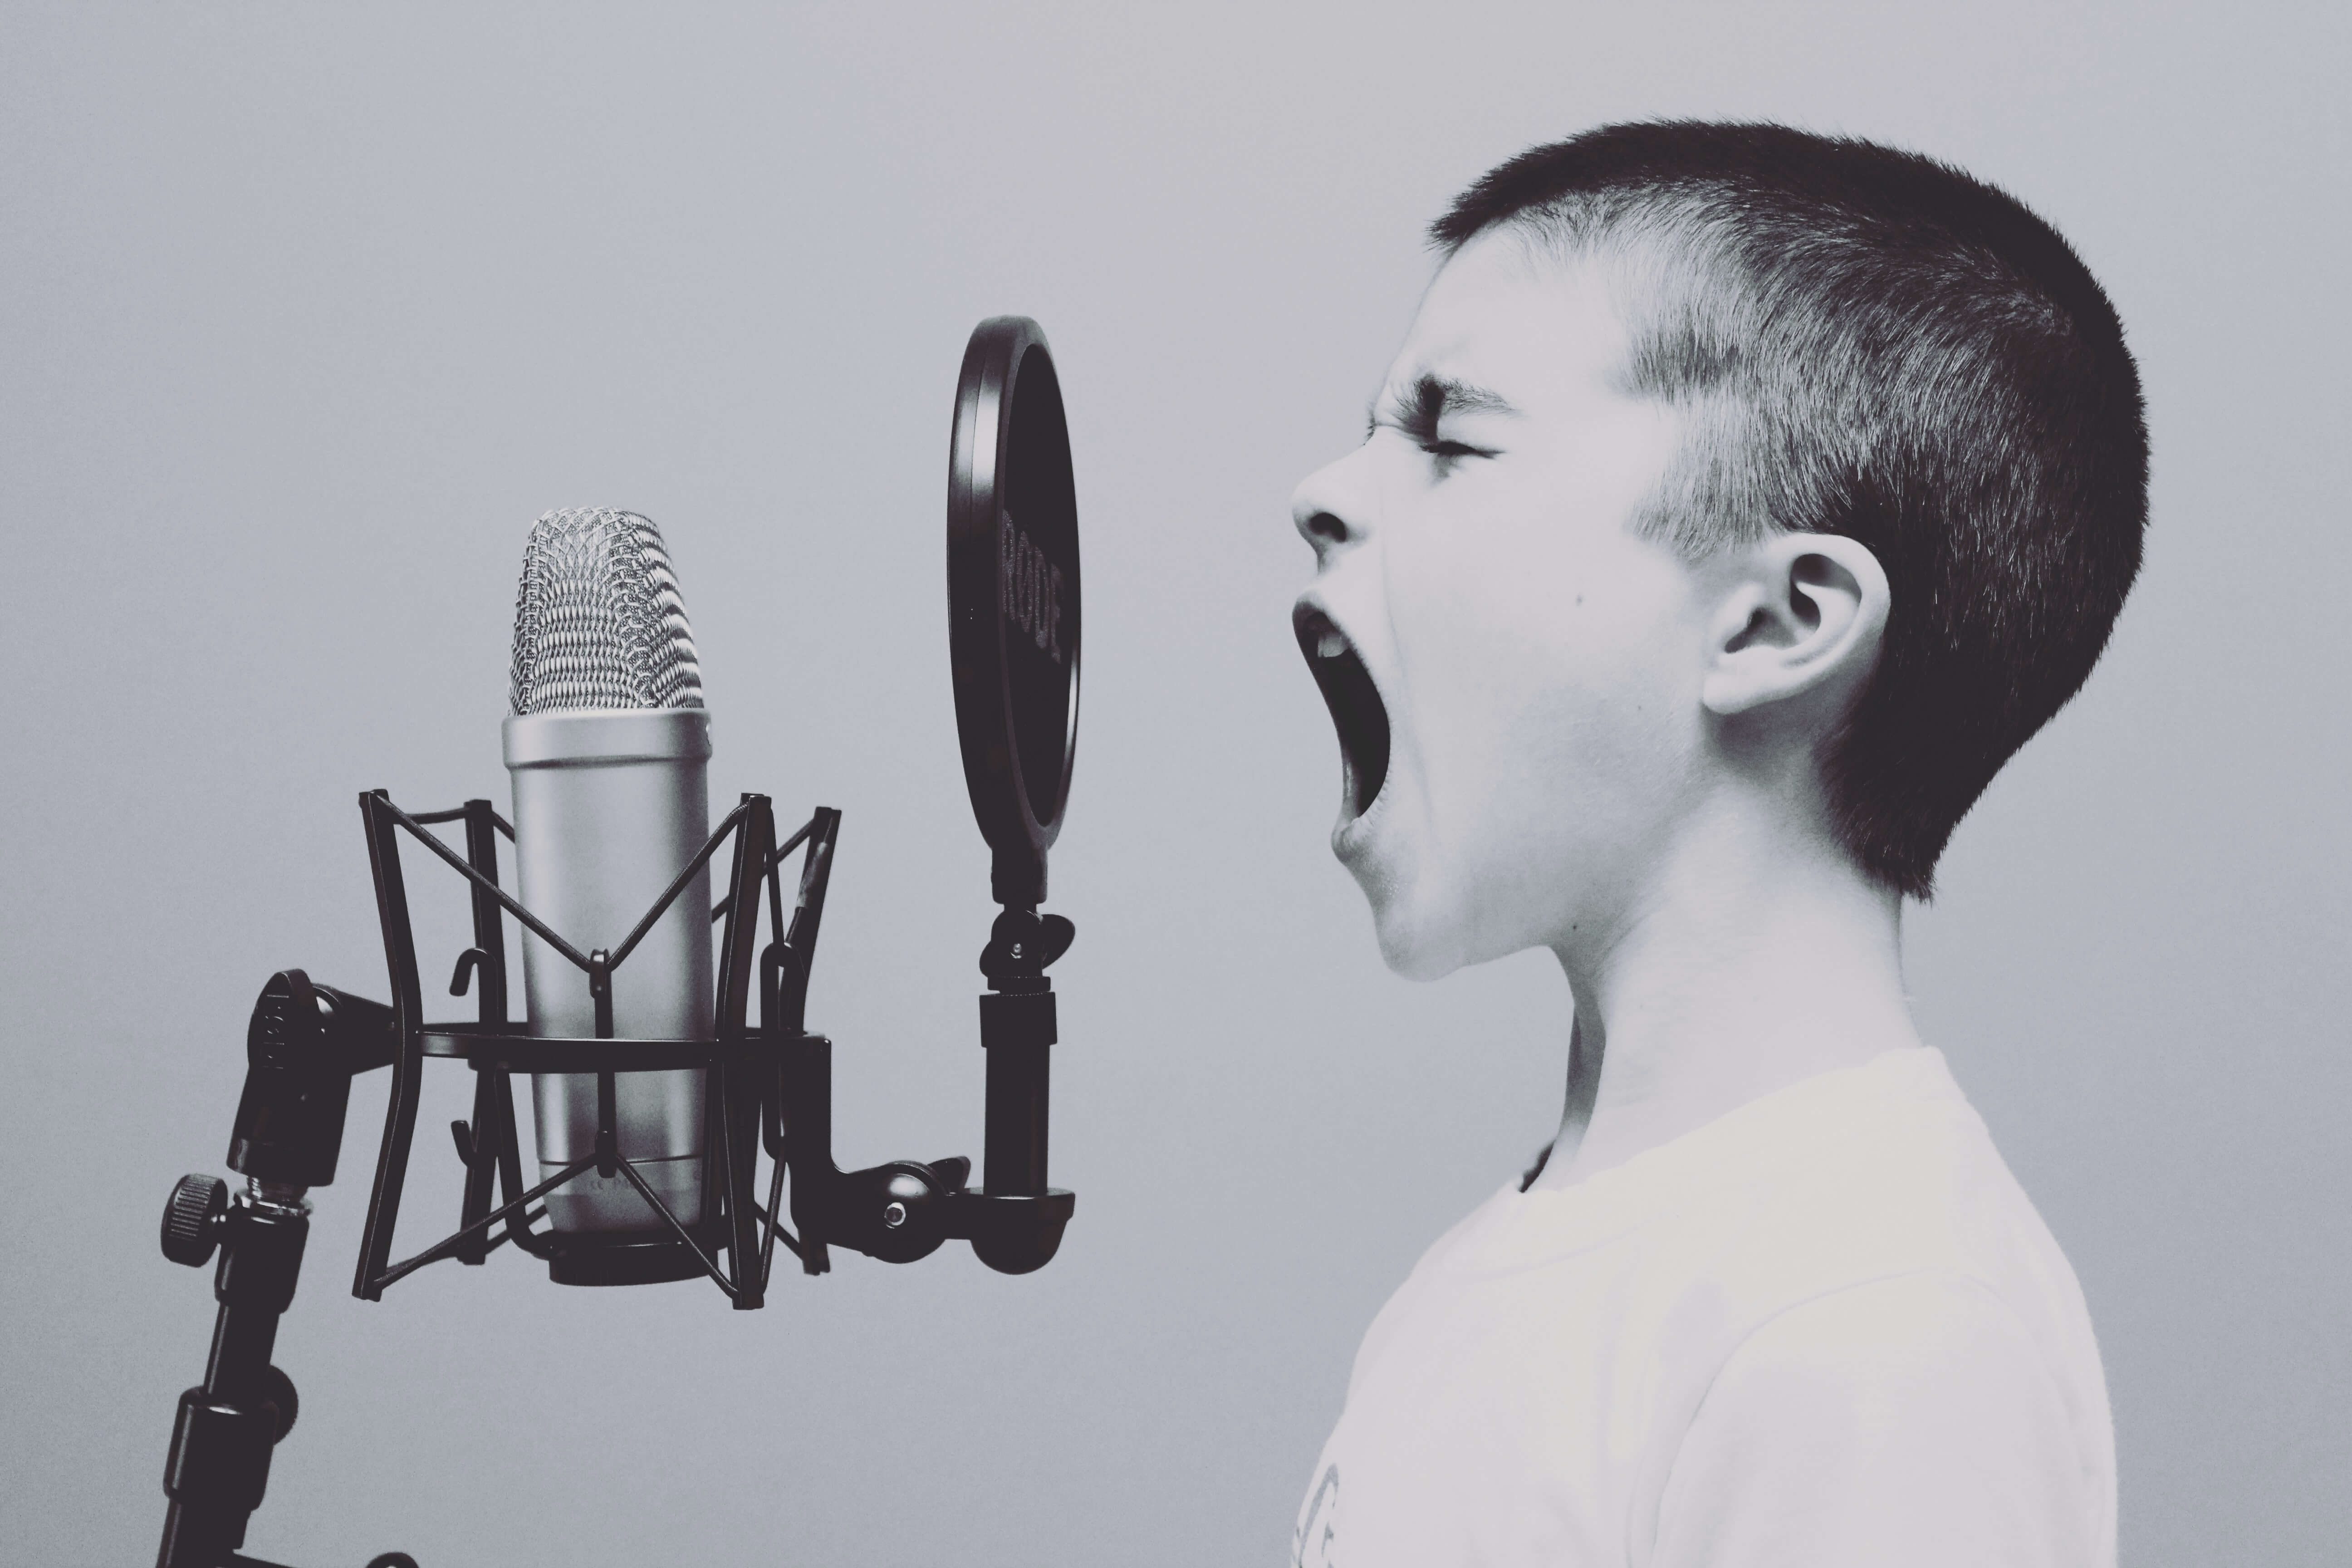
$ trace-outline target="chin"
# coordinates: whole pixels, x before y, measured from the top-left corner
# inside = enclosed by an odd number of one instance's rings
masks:
[[[1384,962],[1392,972],[1407,979],[1424,982],[1441,979],[1469,963],[1463,921],[1430,906],[1433,901],[1417,895],[1419,890],[1373,885],[1373,879],[1359,878],[1371,907],[1378,941]]]
[[[1371,908],[1380,948],[1387,967],[1403,978],[1430,982],[1461,970],[1555,944],[1551,931],[1564,925],[1564,918],[1551,905],[1530,900],[1522,887],[1422,874],[1409,878],[1351,867]]]

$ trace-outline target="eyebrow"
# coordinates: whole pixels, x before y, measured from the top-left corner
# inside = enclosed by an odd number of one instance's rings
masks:
[[[1515,416],[1521,412],[1501,395],[1486,388],[1454,378],[1424,374],[1412,383],[1409,392],[1394,397],[1384,392],[1368,413],[1368,435],[1380,422],[1380,407],[1383,399],[1393,411],[1392,420],[1406,436],[1424,443],[1435,441],[1438,424],[1448,414],[1490,414]]]

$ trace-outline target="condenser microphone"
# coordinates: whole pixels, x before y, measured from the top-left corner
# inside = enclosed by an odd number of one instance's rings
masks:
[[[582,952],[615,949],[703,846],[709,834],[706,773],[711,747],[696,651],[675,576],[657,525],[632,511],[568,508],[538,519],[526,548],[514,622],[510,716],[503,723],[504,760],[511,776],[516,861],[521,901]],[[714,1033],[709,879],[704,868],[609,979],[612,1037],[701,1041]],[[677,1218],[691,1226],[703,1216],[706,1071],[688,1068],[615,1074],[617,1150]],[[584,1038],[598,1033],[590,976],[528,931],[522,949],[529,1026],[533,1037]],[[595,1074],[534,1074],[534,1110],[541,1180],[594,1152],[599,1119]],[[545,1197],[553,1227],[565,1232],[659,1232],[664,1223],[621,1173],[601,1177],[593,1168]]]

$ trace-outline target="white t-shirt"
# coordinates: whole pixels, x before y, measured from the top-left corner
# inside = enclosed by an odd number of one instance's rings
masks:
[[[1934,1049],[1907,1047],[1788,1087],[1565,1190],[1501,1191],[1436,1244],[1376,1319],[1357,1357],[1344,1411],[1316,1469],[1294,1541],[1295,1568],[2104,1568],[2116,1562],[2113,1434],[2100,1362],[2077,1279]]]

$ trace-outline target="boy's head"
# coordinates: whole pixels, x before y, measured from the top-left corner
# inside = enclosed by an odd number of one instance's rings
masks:
[[[1321,569],[1299,612],[1300,636],[1338,719],[1350,776],[1335,847],[1370,892],[1391,963],[1424,973],[1544,941],[1633,897],[1726,777],[1767,783],[1799,761],[1822,830],[1868,879],[1922,898],[1950,831],[2002,763],[2078,689],[2102,649],[2139,562],[2147,459],[2137,379],[2112,307],[2062,238],[2011,198],[1927,158],[1769,126],[1662,123],[1611,127],[1519,155],[1477,181],[1432,229],[1447,258],[1381,395],[1366,446],[1303,483],[1294,508]]]

